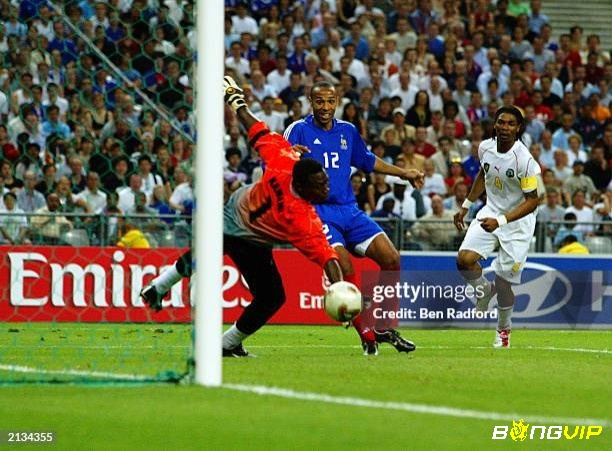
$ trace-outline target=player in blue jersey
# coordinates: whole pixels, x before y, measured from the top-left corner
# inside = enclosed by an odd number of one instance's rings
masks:
[[[358,207],[350,182],[351,166],[368,173],[376,172],[400,177],[411,182],[417,188],[422,187],[424,178],[422,172],[412,169],[404,169],[388,164],[369,151],[355,126],[348,122],[335,119],[334,114],[338,105],[338,96],[333,84],[322,80],[313,86],[309,98],[313,113],[289,125],[284,135],[296,150],[303,152],[303,157],[316,159],[323,165],[329,177],[330,193],[325,203],[315,205],[316,209],[324,225],[324,230],[329,241],[338,253],[345,280],[355,282],[355,272],[352,265],[350,253],[371,258],[385,271],[399,271],[400,267],[399,253],[379,225]],[[360,336],[365,355],[378,354],[378,343],[386,342],[391,344],[400,352],[409,352],[415,349],[414,344],[402,338],[397,331],[389,328],[377,329],[363,314],[353,320],[353,324]]]

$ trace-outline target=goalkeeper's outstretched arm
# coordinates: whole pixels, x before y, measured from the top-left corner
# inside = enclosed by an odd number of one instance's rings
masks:
[[[233,78],[225,75],[223,84],[224,88],[224,98],[226,103],[235,111],[238,118],[242,125],[248,130],[256,123],[262,121],[254,116],[250,110],[246,101],[243,90],[239,87]]]

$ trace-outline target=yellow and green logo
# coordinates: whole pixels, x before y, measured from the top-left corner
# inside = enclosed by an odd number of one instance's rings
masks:
[[[515,441],[521,440],[519,441],[524,441],[527,437],[529,426],[529,424],[524,424],[524,420],[522,418],[518,423],[513,420],[513,426],[510,432],[511,439]]]

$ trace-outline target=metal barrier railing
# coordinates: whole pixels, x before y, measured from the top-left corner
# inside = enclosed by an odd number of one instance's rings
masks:
[[[71,212],[43,213],[14,213],[0,210],[0,244],[70,245],[75,246],[115,246],[129,224],[142,232],[152,247],[187,247],[191,245],[192,233],[192,216],[172,215],[128,214],[109,213],[101,215]],[[466,231],[458,232],[450,220],[434,220],[410,222],[395,218],[373,218],[381,227],[398,250],[451,251],[458,251]],[[612,221],[587,222],[563,221],[537,222],[530,250],[537,253],[558,251],[562,239],[571,233],[593,253],[612,254]]]

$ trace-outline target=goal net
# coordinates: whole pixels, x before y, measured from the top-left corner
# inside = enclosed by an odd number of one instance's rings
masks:
[[[195,134],[193,82],[194,74],[194,1],[181,4],[137,1],[115,3],[89,2],[37,3],[36,11],[10,6],[19,26],[9,33],[2,71],[8,108],[0,112],[7,137],[2,148],[3,207],[0,214],[0,384],[46,382],[123,382],[178,381],[184,379],[191,369],[193,331],[189,281],[185,280],[173,287],[159,313],[151,311],[139,297],[140,289],[191,245],[192,177]]]

